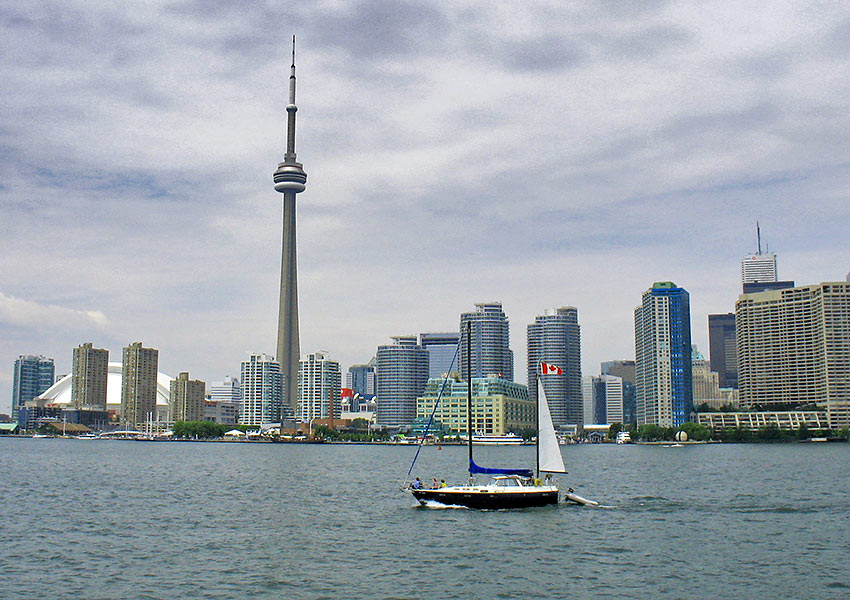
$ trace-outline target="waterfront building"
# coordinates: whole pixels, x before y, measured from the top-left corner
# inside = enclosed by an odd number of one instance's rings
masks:
[[[472,397],[473,433],[485,435],[503,435],[507,433],[517,433],[536,427],[536,403],[529,398],[527,386],[497,377],[472,378]],[[453,435],[465,435],[467,431],[467,399],[468,391],[467,382],[451,377],[447,382],[442,378],[430,378],[427,383],[424,393],[416,399],[416,409],[417,421],[428,420],[434,411],[434,418]],[[444,389],[435,413],[434,408],[440,393]]]
[[[509,346],[509,322],[503,310],[501,302],[475,303],[475,311],[461,314],[459,331],[461,340],[459,355],[459,370],[463,381],[468,380],[467,365],[467,349],[466,334],[467,322],[471,323],[471,363],[472,377],[482,377],[497,375],[508,380],[513,381],[513,354]]]
[[[251,354],[249,359],[241,362],[241,385],[242,399],[239,423],[246,425],[259,425],[281,422],[283,405],[282,386],[282,377],[279,363],[271,356],[264,354]]]
[[[696,422],[705,426],[714,431],[732,430],[737,429],[756,431],[771,425],[783,430],[796,431],[803,425],[811,431],[830,429],[830,422],[825,411],[799,410],[796,411],[757,411],[735,412],[710,412],[698,413]]]
[[[377,409],[376,420],[379,425],[390,427],[408,427],[416,417],[416,398],[421,396],[428,378],[428,352],[418,344],[416,336],[394,336],[392,344],[379,346],[376,353]]]
[[[135,429],[146,423],[156,420],[157,380],[158,366],[158,349],[143,347],[142,342],[135,342],[123,348],[122,361],[121,422],[125,424],[126,428]]]
[[[209,395],[204,404],[204,420],[220,423],[233,424],[238,423],[241,406],[241,387],[239,379],[231,376],[226,376],[220,381],[213,381],[210,385]]]
[[[735,314],[730,312],[725,314],[708,314],[708,321],[710,369],[718,373],[719,386],[737,388],[738,382],[737,352],[735,328]]]
[[[93,347],[93,343],[85,343],[73,349],[71,390],[73,404],[76,409],[105,411],[107,406],[107,398],[108,350]]]
[[[376,393],[376,381],[374,363],[374,359],[367,364],[351,365],[346,375],[346,387],[351,389],[356,393],[362,396],[374,396]]]
[[[635,361],[631,360],[614,360],[612,361],[606,361],[601,363],[601,374],[618,377],[622,380],[623,392],[623,408],[622,423],[627,424],[636,423],[636,397],[635,374]]]
[[[189,372],[180,372],[178,377],[170,382],[170,404],[173,421],[198,421],[204,419],[205,399],[205,382],[200,380],[189,380]]]
[[[295,102],[296,85],[295,66],[295,39],[293,35],[292,60],[289,82],[289,102],[286,107],[287,115],[287,142],[284,160],[279,165],[273,176],[275,191],[283,193],[283,214],[282,247],[277,347],[277,356],[283,380],[282,402],[287,406],[286,410],[277,412],[286,415],[293,415],[296,408],[297,396],[296,384],[300,358],[299,321],[298,312],[296,222],[296,194],[304,191],[307,177],[302,164],[296,161],[295,132],[297,106]]]
[[[16,420],[20,409],[24,407],[25,403],[32,400],[48,389],[53,384],[55,373],[54,359],[42,356],[28,355],[20,355],[15,361],[14,365],[12,402],[11,407],[11,417]]]
[[[235,424],[239,423],[240,412],[241,408],[241,402],[235,402],[204,400],[203,420],[217,423],[230,424]]]
[[[551,374],[544,378],[544,388],[554,425],[562,427],[568,424],[582,424],[586,422],[583,406],[583,396],[581,370],[581,353],[580,326],[578,322],[578,310],[570,306],[554,309],[546,309],[543,315],[535,316],[535,322],[527,326],[527,373],[530,399],[537,402],[537,381],[539,365],[542,361],[562,368],[562,374]]]
[[[671,282],[657,282],[642,295],[642,304],[634,309],[636,368],[636,408],[637,424],[654,424],[666,427],[677,427],[688,421],[693,408],[691,365],[691,341],[689,295],[687,291]]]
[[[850,426],[850,282],[826,282],[819,284],[741,295],[736,303],[736,320],[740,401],[742,408],[752,410],[786,410],[790,408],[818,407],[826,412],[831,428]]]
[[[300,363],[298,385],[299,392],[297,418],[301,423],[309,423],[315,419],[336,419],[340,418],[341,388],[341,372],[339,363],[328,358],[325,352],[316,352],[310,354]]]
[[[420,333],[420,345],[428,351],[429,357],[429,378],[439,378],[450,372],[460,372],[458,364],[458,344],[461,335],[457,332],[442,332],[438,333]]]

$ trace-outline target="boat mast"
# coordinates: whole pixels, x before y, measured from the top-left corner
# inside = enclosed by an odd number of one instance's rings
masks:
[[[467,373],[468,377],[467,410],[468,453],[469,457],[470,481],[473,475],[472,470],[473,459],[472,436],[472,382],[471,359],[471,321],[467,321],[466,333],[467,351]]]
[[[541,368],[539,363],[535,368],[536,388],[536,405],[535,409],[536,419],[536,447],[535,445],[536,462],[535,477],[539,479],[540,471],[540,412],[541,380],[539,372]]]

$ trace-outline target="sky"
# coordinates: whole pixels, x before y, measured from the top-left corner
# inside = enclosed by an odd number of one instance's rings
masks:
[[[70,372],[72,347],[90,341],[120,362],[121,348],[136,340],[160,350],[160,370],[173,376],[182,371],[209,382],[236,374],[249,352],[275,353],[280,269],[282,196],[273,190],[272,175],[284,154],[291,35],[297,34],[297,154],[308,175],[307,190],[297,198],[301,354],[324,350],[343,367],[368,361],[393,335],[458,330],[459,316],[479,302],[501,301],[509,318],[517,381],[525,381],[525,327],[547,308],[576,306],[580,314],[583,374],[598,374],[600,361],[634,357],[633,310],[653,281],[673,281],[690,292],[693,341],[707,354],[707,314],[733,311],[740,288],[740,257],[756,250],[756,220],[766,247],[778,254],[779,277],[806,284],[845,279],[850,267],[850,6],[845,2],[418,2],[334,1],[301,3],[66,0],[0,4],[0,413],[10,407],[14,361],[21,353],[54,357],[58,374]]]

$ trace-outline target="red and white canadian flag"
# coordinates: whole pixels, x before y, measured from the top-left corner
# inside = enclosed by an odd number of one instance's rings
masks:
[[[553,374],[562,375],[563,373],[562,369],[555,365],[549,364],[541,361],[541,374],[545,375],[546,374]]]

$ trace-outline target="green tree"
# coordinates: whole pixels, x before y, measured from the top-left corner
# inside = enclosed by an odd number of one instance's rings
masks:
[[[623,423],[616,422],[611,424],[609,428],[608,435],[609,439],[616,439],[617,435],[623,430]]]
[[[688,435],[688,439],[696,441],[705,441],[711,438],[711,431],[704,425],[691,422],[685,422],[678,430],[683,431]]]

